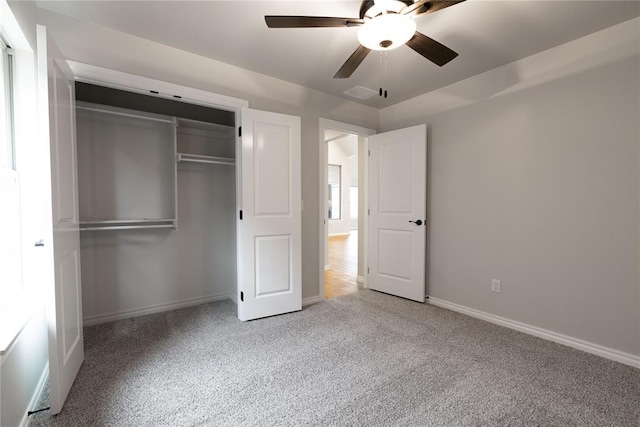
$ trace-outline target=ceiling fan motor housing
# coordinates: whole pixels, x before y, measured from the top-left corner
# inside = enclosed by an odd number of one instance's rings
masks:
[[[404,8],[414,3],[412,0],[399,0],[380,2],[384,4],[386,11],[380,6],[375,4],[374,0],[364,0],[361,4],[359,15],[361,19],[369,18],[373,18],[383,13],[399,13]]]
[[[360,28],[358,32],[358,39],[361,44],[371,50],[389,50],[397,48],[403,45],[414,36],[416,29],[416,24],[411,16],[399,13],[406,7],[405,3],[398,1],[383,2],[385,3],[380,2],[369,8],[365,14],[364,23]]]

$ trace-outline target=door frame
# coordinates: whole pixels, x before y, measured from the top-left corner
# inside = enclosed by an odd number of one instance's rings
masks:
[[[319,193],[319,204],[321,212],[320,219],[318,226],[319,230],[319,298],[321,301],[325,299],[324,292],[325,259],[327,247],[328,215],[326,207],[327,193],[328,161],[328,145],[325,141],[325,134],[326,130],[334,130],[350,134],[354,134],[365,139],[358,144],[364,144],[364,152],[368,153],[368,136],[376,134],[375,130],[351,124],[323,118],[319,118]],[[364,177],[364,182],[359,184],[358,193],[358,197],[364,197],[364,206],[368,206],[368,156],[364,156],[362,162]],[[363,230],[358,230],[359,234],[362,233],[364,240],[362,251],[363,255],[363,264],[366,270],[368,263],[368,216],[364,216],[363,223]],[[367,275],[364,271],[364,287],[367,288]]]

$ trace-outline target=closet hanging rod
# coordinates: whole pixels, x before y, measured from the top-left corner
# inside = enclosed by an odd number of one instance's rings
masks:
[[[216,157],[201,156],[195,155],[190,155],[178,154],[177,157],[178,162],[189,162],[211,164],[216,164],[234,166],[235,164],[235,159]]]
[[[167,123],[173,124],[175,122],[171,119],[164,119],[133,114],[115,111],[93,107],[85,106],[81,105],[77,105],[76,108],[91,111],[111,114],[133,118],[144,119],[152,121]]]
[[[174,225],[168,224],[163,225],[128,225],[116,226],[118,225],[110,226],[84,227],[80,227],[80,231],[96,231],[119,230],[144,229],[160,229],[175,228]]]
[[[159,218],[161,219],[143,219],[121,220],[106,220],[84,221],[80,221],[80,225],[86,225],[109,224],[135,224],[158,223],[173,223],[174,219]]]

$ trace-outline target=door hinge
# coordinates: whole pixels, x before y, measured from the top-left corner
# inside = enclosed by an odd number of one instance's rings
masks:
[[[370,215],[370,207],[368,210],[368,215]]]
[[[368,152],[368,156],[370,156],[371,152],[369,148]]]
[[[241,125],[238,129],[239,135],[239,137],[242,137],[242,127]]]
[[[244,300],[244,295],[242,290],[240,293],[240,299],[242,303]]]
[[[243,212],[241,209],[239,212],[239,219],[242,220],[243,220]]]
[[[367,268],[367,272],[369,275],[370,271],[370,269],[368,266]]]

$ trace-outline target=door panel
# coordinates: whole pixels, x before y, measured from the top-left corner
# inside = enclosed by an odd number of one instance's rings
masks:
[[[412,168],[412,162],[407,162],[406,156],[412,153],[411,141],[399,141],[391,144],[387,143],[380,144],[379,148],[380,152],[378,161],[380,178],[378,182],[380,185],[378,193],[379,201],[379,212],[382,214],[412,214],[412,202],[413,186],[412,177],[414,172]]]
[[[38,77],[39,93],[48,95],[48,114],[43,114],[43,122],[48,119],[49,131],[48,136],[50,151],[49,156],[51,199],[51,238],[53,247],[51,272],[55,283],[48,283],[47,314],[49,341],[50,403],[52,415],[60,412],[84,359],[82,319],[82,307],[77,189],[74,80],[72,72],[47,34],[45,27],[38,25],[37,32],[38,54]]]
[[[81,291],[80,287],[81,283],[78,274],[80,270],[79,261],[79,254],[77,250],[74,250],[70,253],[65,255],[60,261],[58,265],[59,272],[57,276],[65,286],[60,287],[60,295],[58,299],[61,303],[61,312],[63,320],[62,326],[63,354],[63,362],[66,364],[78,345],[82,340],[82,320],[79,315],[81,312]]]
[[[290,216],[292,199],[291,188],[291,174],[290,160],[292,139],[290,133],[289,125],[276,125],[265,123],[255,123],[253,129],[254,171],[255,217],[274,216]]]
[[[242,140],[240,181],[242,185],[240,206],[243,214],[238,223],[239,236],[238,299],[238,316],[240,320],[249,320],[294,311],[301,310],[301,194],[300,145],[300,119],[296,117],[248,109],[242,112]]]
[[[256,246],[255,250],[256,258],[256,273],[255,294],[257,298],[272,295],[278,293],[291,292],[292,288],[290,273],[292,266],[292,251],[291,249],[292,235],[284,235],[282,236],[266,236],[256,237]]]
[[[422,302],[425,300],[426,228],[426,127],[422,125],[410,128],[369,136],[370,157],[369,162],[369,268],[368,285],[371,289]],[[421,226],[409,221],[422,221]]]
[[[406,256],[406,249],[411,247],[413,236],[413,231],[407,231],[380,229],[378,232],[378,250],[377,254],[378,260],[378,272],[380,276],[410,281],[411,279],[410,274],[412,270],[411,261],[411,257]]]
[[[77,222],[77,215],[78,209],[76,185],[77,179],[76,174],[74,108],[74,100],[73,81],[69,82],[66,78],[59,62],[51,61],[50,66],[50,76],[52,99],[56,100],[55,108],[50,108],[51,122],[54,126],[51,137],[56,147],[52,153],[55,157],[55,172],[54,176],[55,182],[54,203],[56,207],[54,219],[54,223],[72,223]]]

